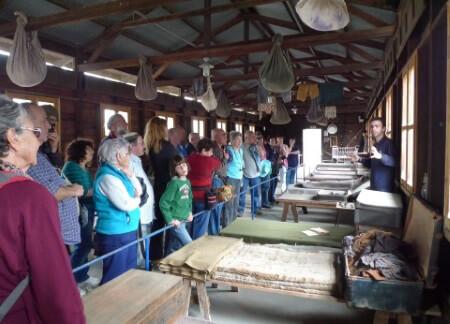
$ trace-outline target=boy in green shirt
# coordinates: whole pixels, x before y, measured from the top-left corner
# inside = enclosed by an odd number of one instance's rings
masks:
[[[186,223],[183,221],[191,222],[193,218],[192,213],[192,194],[191,185],[189,181],[186,177],[188,173],[188,164],[181,155],[176,155],[172,160],[170,164],[170,172],[173,177],[169,183],[159,202],[160,209],[167,223],[175,226],[169,230],[168,238],[167,255],[168,255],[176,251],[192,241],[191,237],[186,229]]]

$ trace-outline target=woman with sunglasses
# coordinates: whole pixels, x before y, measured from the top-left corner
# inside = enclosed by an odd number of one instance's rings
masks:
[[[25,172],[37,161],[37,153],[40,143],[37,137],[40,133],[40,129],[34,127],[27,111],[22,106],[4,99],[0,99],[0,204],[1,208],[0,219],[1,224],[0,229],[0,305],[22,281],[25,288],[16,300],[11,303],[11,307],[1,323],[85,323],[82,302],[72,275],[72,271],[62,237],[57,202],[54,196],[44,187],[30,178]]]

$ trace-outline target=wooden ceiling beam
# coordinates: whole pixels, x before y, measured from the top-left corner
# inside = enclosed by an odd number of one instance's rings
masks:
[[[376,49],[384,51],[385,47],[386,44],[384,43],[369,39],[364,39],[366,40],[361,40],[353,42],[351,42],[360,45],[362,45],[367,47]]]
[[[165,22],[168,21],[175,20],[208,14],[213,14],[217,13],[231,10],[235,10],[245,8],[258,5],[266,4],[283,1],[281,0],[246,0],[238,2],[224,5],[212,6],[208,8],[197,9],[188,11],[179,12],[169,15],[148,18],[138,19],[138,20],[120,23],[116,25],[116,28],[120,30],[123,29],[127,29],[153,23]]]
[[[244,46],[235,43],[207,48],[196,48],[179,52],[148,58],[149,62],[153,64],[160,64],[172,62],[183,62],[195,60],[205,57],[224,57],[232,55],[243,55],[258,52],[269,51],[272,45],[272,40],[260,40],[256,41],[250,41]],[[304,48],[317,45],[339,43],[348,43],[359,39],[374,38],[392,35],[395,30],[395,26],[388,26],[374,29],[336,33],[332,33],[310,36],[290,36],[286,37],[283,43],[283,48]],[[103,62],[88,64],[82,64],[78,66],[79,71],[85,72],[113,68],[121,68],[125,67],[140,66],[137,58],[128,59],[108,62]]]
[[[351,5],[347,6],[349,13],[358,17],[362,19],[375,27],[382,27],[387,25],[389,24],[379,18],[374,16],[367,12],[355,6],[350,4]]]
[[[257,14],[250,13],[246,16],[250,19],[255,21],[255,20],[263,23],[275,25],[294,30],[298,30],[296,24],[290,21],[280,19],[261,15]]]
[[[356,63],[345,65],[326,67],[302,69],[294,69],[294,73],[296,77],[317,76],[345,73],[354,70],[362,70],[377,69],[381,68],[382,62],[375,62],[373,63]],[[214,82],[219,82],[235,80],[255,80],[259,78],[259,72],[251,72],[247,74],[234,75],[228,76],[212,76],[211,81]],[[165,80],[157,84],[159,86],[175,86],[190,85],[192,82],[192,78],[185,79]]]
[[[178,3],[186,0],[130,0],[126,1],[120,0],[114,1],[70,10],[63,12],[45,16],[42,17],[30,18],[26,27],[27,30],[40,30],[43,28],[47,27],[79,22],[109,16],[131,12],[135,10],[151,9],[163,4],[165,5],[173,3]],[[0,25],[0,36],[5,36],[14,34],[16,27],[16,21]]]
[[[345,45],[349,51],[351,51],[355,53],[361,57],[371,62],[379,60],[379,59],[374,56],[366,51],[357,46],[353,44],[350,43]]]

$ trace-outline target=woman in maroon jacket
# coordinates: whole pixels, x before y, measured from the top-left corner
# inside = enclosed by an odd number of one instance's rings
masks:
[[[194,240],[203,235],[207,232],[210,215],[210,210],[207,209],[206,202],[206,191],[211,189],[213,172],[221,166],[221,162],[212,156],[214,143],[210,140],[205,138],[198,142],[197,147],[197,152],[192,153],[187,159],[190,169],[188,176],[187,176],[191,183],[193,194],[193,214],[195,214],[204,211],[203,213],[195,217],[192,223],[191,237]]]
[[[41,130],[34,127],[24,108],[12,102],[0,98],[0,175],[3,181],[0,191],[0,303],[1,305],[20,282],[29,274],[29,283],[3,319],[2,323],[85,323],[85,319],[81,299],[71,271],[69,259],[62,238],[56,199],[46,188],[29,178],[25,173],[30,166],[36,163],[36,156],[39,145],[38,137]],[[13,178],[7,183],[5,175]]]

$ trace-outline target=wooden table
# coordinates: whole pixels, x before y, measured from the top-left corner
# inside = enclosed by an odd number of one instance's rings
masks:
[[[310,195],[292,194],[286,191],[276,199],[276,200],[284,204],[281,221],[286,221],[289,209],[291,209],[295,223],[299,221],[297,206],[305,207],[322,208],[333,209],[337,209],[336,205],[336,201],[318,200],[312,200]]]
[[[177,276],[140,270],[130,270],[111,281],[97,288],[82,298],[87,323],[131,323],[170,323],[180,316],[187,314],[188,308],[187,300],[190,296],[190,292],[185,289],[182,278]]]

